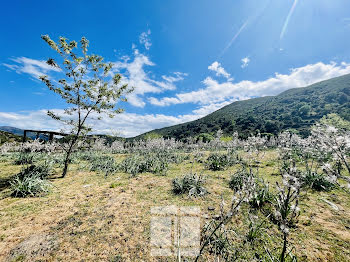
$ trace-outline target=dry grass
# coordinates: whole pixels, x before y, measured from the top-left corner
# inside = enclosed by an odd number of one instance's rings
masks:
[[[205,170],[203,165],[196,164],[193,171],[207,176],[207,187],[210,194],[203,198],[191,199],[186,196],[174,196],[171,191],[171,180],[177,176],[190,172],[191,164],[187,162],[179,165],[172,165],[167,176],[159,176],[147,173],[131,179],[128,174],[119,173],[106,178],[100,174],[80,170],[75,165],[65,179],[53,179],[54,191],[41,198],[12,198],[4,185],[1,189],[0,196],[0,261],[175,261],[171,258],[157,259],[150,256],[149,242],[150,238],[149,228],[151,216],[150,207],[167,205],[188,206],[200,206],[203,216],[202,223],[219,209],[220,198],[222,194],[228,201],[232,193],[228,186],[229,176],[238,166],[225,171],[215,172]],[[291,240],[301,261],[350,261],[350,195],[340,189],[327,193],[311,192],[303,193],[301,202],[302,214],[297,228],[292,231]],[[272,184],[280,179],[276,174],[278,169],[273,162],[277,154],[272,151],[265,154],[261,164],[260,175]],[[6,181],[10,176],[19,171],[19,167],[3,161],[0,165],[0,181]],[[339,206],[339,211],[334,211],[323,199],[327,199]],[[215,207],[216,211],[209,211],[207,207]],[[272,242],[278,243],[277,235]]]

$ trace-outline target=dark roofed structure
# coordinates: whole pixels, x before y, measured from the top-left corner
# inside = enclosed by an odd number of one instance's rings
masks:
[[[55,135],[60,136],[66,136],[68,135],[63,133],[52,131],[36,130],[24,130],[23,138],[23,142],[27,141],[26,140],[27,134],[27,132],[34,133],[36,133],[36,139],[38,139],[41,133],[42,134],[47,134],[48,136],[48,140],[51,141],[52,141]]]

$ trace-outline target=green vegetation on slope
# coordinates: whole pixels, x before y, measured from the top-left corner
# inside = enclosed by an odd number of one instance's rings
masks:
[[[22,141],[22,137],[3,131],[0,131],[0,145],[4,144],[5,142],[9,142]]]
[[[0,131],[2,131],[13,134],[14,135],[21,137],[23,137],[24,133],[24,129],[22,129],[14,127],[8,126],[0,126]],[[32,139],[36,139],[37,134],[33,132],[27,132],[26,137]],[[45,140],[47,140],[47,136],[40,134],[39,138]]]
[[[307,87],[291,89],[284,92],[276,96],[256,98],[248,100],[235,102],[200,119],[191,122],[155,130],[151,131],[166,137],[173,137],[179,139],[185,138],[190,136],[194,137],[204,133],[214,133],[220,129],[226,134],[231,134],[236,131],[241,134],[248,136],[249,134],[266,133],[276,134],[284,130],[290,129],[304,136],[309,134],[311,126],[325,115],[332,113],[336,113],[346,120],[350,120],[350,75],[343,76],[317,83]],[[147,133],[140,136],[144,137]]]

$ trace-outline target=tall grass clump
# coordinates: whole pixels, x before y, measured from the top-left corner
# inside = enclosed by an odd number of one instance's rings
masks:
[[[264,206],[264,205],[268,203],[272,203],[275,197],[273,193],[271,192],[269,188],[269,184],[264,182],[265,181],[260,181],[256,183],[256,187],[249,202],[250,206],[254,208],[260,208]]]
[[[253,173],[245,168],[243,168],[241,169],[232,175],[229,181],[229,186],[232,190],[236,191],[240,191],[249,179],[250,181],[253,176]]]
[[[22,165],[33,164],[35,161],[35,153],[25,152],[21,152],[13,156],[16,158],[13,160],[13,164],[16,165]]]
[[[140,173],[146,172],[147,168],[146,169],[146,164],[142,156],[138,155],[133,155],[129,157],[128,157],[122,161],[122,162],[119,166],[120,171],[130,174],[131,176],[135,176],[139,174]]]
[[[169,165],[170,160],[168,155],[156,153],[147,153],[142,155],[138,154],[133,155],[125,159],[119,166],[120,170],[133,176],[135,176],[141,173],[148,172],[161,175],[166,175]],[[177,159],[175,157],[174,161]]]
[[[213,153],[207,158],[206,163],[206,167],[210,170],[214,171],[218,171],[225,170],[225,169],[238,163],[238,156],[234,154],[230,153]]]
[[[37,176],[41,179],[45,179],[49,177],[49,176],[53,174],[51,162],[45,162],[40,164],[27,166],[26,167],[24,166],[20,173],[16,175],[21,179],[26,177]]]
[[[172,181],[172,190],[174,194],[179,195],[183,194],[187,194],[191,197],[200,197],[205,195],[209,192],[208,191],[204,186],[205,182],[205,180],[201,175],[193,174],[187,174],[182,177],[176,178]]]
[[[337,187],[336,181],[336,177],[334,178],[327,176],[323,174],[319,174],[314,172],[306,172],[306,173],[302,178],[302,186],[305,187],[310,188],[317,191],[330,191],[335,188]]]
[[[46,179],[47,175],[46,169],[41,167],[29,166],[31,167],[25,169],[18,174],[11,182],[10,180],[10,186],[12,193],[11,195],[15,197],[29,197],[40,196],[45,194],[49,192],[52,186],[50,182]]]
[[[91,161],[90,171],[98,171],[104,173],[106,177],[107,176],[110,175],[114,173],[118,170],[118,167],[113,157],[111,156],[106,155],[103,155],[93,158]]]

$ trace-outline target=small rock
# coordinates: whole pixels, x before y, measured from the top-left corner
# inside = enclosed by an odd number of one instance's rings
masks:
[[[216,215],[212,218],[215,220],[220,220],[221,216],[220,215]]]
[[[89,187],[91,187],[91,184],[90,184],[83,185],[84,188]]]
[[[325,199],[322,199],[323,201],[329,205],[330,205],[331,208],[336,211],[339,211],[339,207],[335,204]]]

